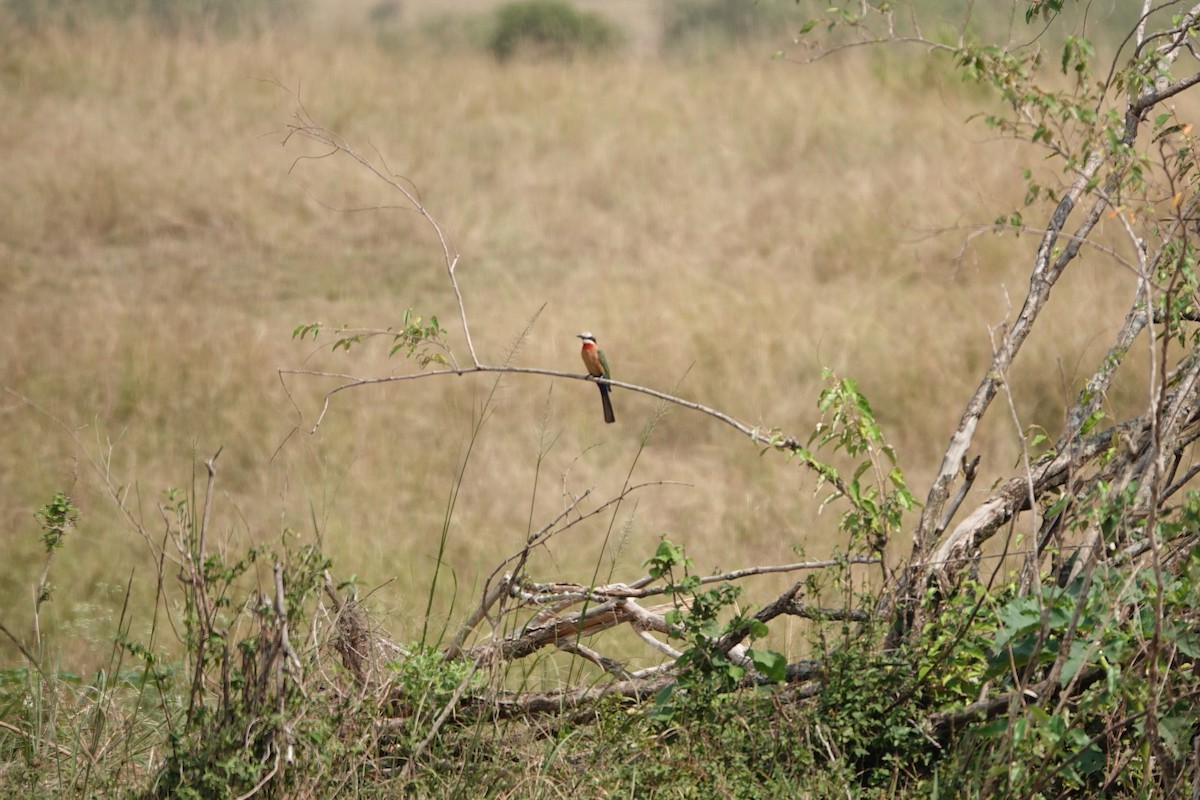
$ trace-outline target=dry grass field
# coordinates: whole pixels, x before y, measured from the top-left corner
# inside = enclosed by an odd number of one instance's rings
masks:
[[[1024,166],[1041,169],[1035,154],[968,120],[990,100],[929,60],[855,52],[809,65],[769,58],[770,45],[702,59],[658,58],[639,50],[608,59],[498,64],[485,53],[380,47],[349,11],[315,4],[315,24],[253,37],[161,37],[132,25],[29,34],[0,23],[0,496],[0,623],[24,633],[43,556],[33,513],[61,488],[85,514],[52,565],[50,614],[67,667],[89,668],[132,574],[136,605],[153,592],[150,550],[104,493],[107,481],[158,537],[166,488],[201,489],[204,461],[220,447],[213,533],[233,553],[252,543],[321,538],[340,579],[354,575],[398,640],[418,634],[446,508],[492,377],[438,378],[341,392],[320,428],[309,434],[329,382],[294,375],[281,383],[279,369],[331,370],[365,376],[409,372],[416,366],[371,345],[336,354],[290,336],[299,323],[395,327],[406,309],[441,320],[461,361],[467,357],[453,297],[432,231],[392,191],[346,159],[296,160],[321,150],[283,136],[298,107],[414,184],[461,254],[460,279],[479,357],[497,364],[529,325],[513,364],[581,372],[576,331],[594,330],[621,380],[675,393],[753,424],[805,438],[817,420],[822,366],[856,379],[876,410],[918,497],[990,355],[989,334],[1023,298],[1034,239],[967,234],[1022,204]],[[443,557],[455,580],[442,582],[434,614],[457,621],[491,569],[574,496],[594,487],[585,509],[615,494],[625,481],[673,483],[641,489],[608,521],[581,526],[535,559],[534,575],[589,580],[594,570],[632,580],[662,534],[686,545],[699,570],[786,561],[836,550],[836,518],[818,513],[812,477],[707,416],[674,408],[644,436],[659,407],[649,396],[615,391],[617,425],[604,426],[593,385],[512,374],[501,381],[466,466]],[[1103,355],[1133,283],[1116,263],[1093,254],[1057,287],[1052,312],[1013,371],[1020,424],[1058,428],[1062,405]],[[979,442],[988,479],[1009,473],[1018,452],[1014,425],[998,404]],[[630,25],[642,42],[655,21],[624,2]],[[19,663],[15,649],[1,641],[0,666]]]

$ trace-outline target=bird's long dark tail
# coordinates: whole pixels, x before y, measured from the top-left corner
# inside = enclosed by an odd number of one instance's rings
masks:
[[[600,383],[598,385],[602,399],[604,417],[606,423],[615,423],[615,417],[610,398],[610,387],[606,384]]]

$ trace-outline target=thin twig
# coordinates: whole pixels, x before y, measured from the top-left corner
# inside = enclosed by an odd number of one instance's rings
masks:
[[[441,246],[445,267],[457,300],[463,333],[472,362],[476,367],[480,363],[473,345],[465,303],[456,275],[460,257],[457,251],[451,244],[446,231],[421,200],[411,181],[391,173],[381,155],[378,163],[360,154],[340,137],[316,123],[299,102],[299,97],[293,93],[297,103],[296,124],[291,125],[283,140],[285,146],[294,134],[330,147],[332,153],[341,153],[355,161],[389,186],[401,193],[413,210],[422,216],[433,230]],[[305,156],[295,161],[306,160]]]

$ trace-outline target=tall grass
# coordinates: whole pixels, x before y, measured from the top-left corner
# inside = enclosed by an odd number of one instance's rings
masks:
[[[164,39],[132,23],[26,35],[0,23],[0,331],[0,529],[9,567],[0,572],[0,609],[28,608],[30,576],[41,562],[32,512],[62,488],[86,511],[86,524],[57,558],[53,578],[64,590],[44,609],[49,624],[83,632],[63,641],[62,662],[90,669],[109,627],[91,611],[114,606],[113,587],[146,565],[145,547],[105,496],[105,480],[151,528],[163,488],[191,483],[194,466],[222,447],[224,503],[212,530],[231,546],[276,538],[284,528],[320,533],[340,575],[357,574],[401,639],[418,632],[446,502],[486,385],[465,380],[428,381],[341,393],[318,432],[309,435],[324,383],[279,379],[276,369],[302,366],[374,375],[408,368],[366,350],[334,355],[290,339],[297,323],[396,325],[405,309],[455,319],[431,233],[364,174],[300,146],[279,146],[297,98],[315,118],[412,180],[462,252],[461,279],[481,356],[497,360],[539,307],[546,306],[519,358],[525,364],[579,370],[574,332],[596,331],[619,379],[669,389],[759,425],[802,435],[814,422],[822,365],[859,379],[919,489],[990,352],[989,335],[1021,293],[1031,240],[981,238],[959,256],[967,228],[1020,205],[1025,152],[965,122],[981,99],[934,67],[878,59],[869,79],[852,56],[805,67],[746,51],[700,62],[635,58],[575,64],[497,64],[484,54],[379,51],[365,35],[353,43],[289,30],[248,39]],[[629,540],[603,554],[599,527],[538,558],[547,574],[585,576],[600,557],[635,572],[663,531],[685,544],[701,568],[770,562],[831,550],[835,521],[820,516],[806,476],[702,417],[672,410],[639,457],[637,478],[684,482],[644,496],[620,523]],[[453,573],[434,614],[456,614],[496,561],[523,543],[536,479],[535,519],[546,519],[588,486],[604,497],[618,490],[653,404],[645,397],[615,393],[618,425],[602,425],[591,386],[506,378],[468,468],[442,556]],[[1022,423],[1056,428],[1064,401],[1104,351],[1112,311],[1126,301],[1131,276],[1096,256],[1059,287],[1058,310],[1015,369]],[[1011,423],[1001,418],[978,437],[989,474],[1006,473],[1017,453]],[[534,473],[545,406],[557,441]],[[134,608],[154,590],[134,584]],[[18,657],[4,641],[0,661]]]

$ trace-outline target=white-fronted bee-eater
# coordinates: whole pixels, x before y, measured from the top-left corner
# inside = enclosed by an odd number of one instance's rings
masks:
[[[581,356],[590,376],[610,379],[611,375],[608,363],[603,351],[598,348],[594,335],[588,331],[576,335],[582,340]],[[605,383],[597,383],[602,399],[605,422],[610,423],[616,422],[610,398],[610,386]]]

